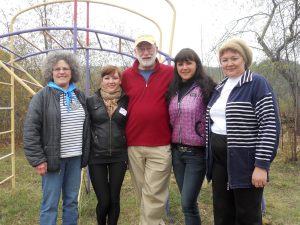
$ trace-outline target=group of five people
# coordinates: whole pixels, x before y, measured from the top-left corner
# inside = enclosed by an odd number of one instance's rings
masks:
[[[98,202],[96,207],[97,225],[117,225],[120,212],[120,193],[127,167],[129,167],[132,183],[135,189],[140,214],[139,225],[163,225],[165,207],[169,197],[169,183],[172,167],[181,196],[181,203],[186,225],[201,225],[201,220],[197,201],[205,176],[212,181],[214,225],[262,225],[261,203],[264,186],[267,184],[270,165],[276,154],[279,136],[279,118],[276,98],[270,85],[263,76],[253,73],[249,68],[252,62],[252,51],[243,40],[235,38],[225,41],[219,51],[219,61],[225,77],[218,85],[207,75],[199,57],[193,49],[185,48],[178,52],[174,60],[174,67],[160,63],[156,57],[158,50],[154,37],[150,35],[142,35],[136,39],[134,46],[136,59],[131,67],[122,72],[118,67],[110,65],[103,67],[101,71],[99,88],[94,95],[86,98],[75,85],[79,78],[79,63],[74,54],[66,52],[54,52],[47,55],[42,68],[48,85],[33,97],[30,103],[24,126],[24,151],[29,162],[42,177],[42,189],[43,195],[40,212],[40,225],[56,225],[60,196],[62,192],[63,207],[62,220],[64,225],[77,225],[78,214],[77,210],[81,168],[88,165],[91,180]]]

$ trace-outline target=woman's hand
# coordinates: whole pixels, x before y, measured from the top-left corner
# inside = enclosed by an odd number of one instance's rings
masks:
[[[47,162],[44,162],[35,167],[37,173],[42,176],[46,174],[47,172]]]
[[[255,167],[255,168],[252,175],[252,183],[256,188],[260,188],[264,187],[267,183],[267,170],[257,167]]]

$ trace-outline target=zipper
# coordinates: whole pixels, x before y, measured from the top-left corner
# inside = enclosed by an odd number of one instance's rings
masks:
[[[109,131],[110,129],[109,142],[109,149],[110,157],[112,155],[112,151],[111,147],[112,143],[111,145],[112,141],[112,137],[111,139],[112,133],[111,129],[112,131],[111,121],[111,116],[110,118],[110,122],[109,120],[110,126]]]
[[[182,141],[181,128],[181,120],[179,123],[179,143],[183,142]],[[180,111],[181,113],[180,107],[180,103],[182,102],[178,101],[177,106],[178,106],[177,115],[177,116],[179,119],[180,121]]]
[[[226,125],[225,123],[226,127],[226,143],[227,159],[227,173],[228,175],[227,188],[228,192],[230,189],[230,171],[229,169],[230,157],[228,145],[227,134],[228,136],[227,131],[227,106],[228,100],[232,92],[231,90],[231,92],[228,97],[225,107],[225,117]],[[233,90],[235,88],[231,89]]]
[[[146,79],[139,73],[137,74],[142,78],[145,83],[145,87],[147,88],[148,84],[148,82],[150,80],[151,74],[150,77],[148,79],[148,81],[144,80]]]
[[[100,100],[101,102],[102,100],[102,104],[103,104],[107,115],[109,119],[109,154],[111,157],[112,153],[112,118],[113,116],[116,112],[118,108],[117,106],[117,108],[110,117],[107,111],[107,108],[104,103],[104,101],[101,97]],[[121,100],[122,95],[120,98]]]
[[[107,115],[109,118],[109,153],[111,157],[112,155],[112,119],[115,114],[116,114],[119,109],[119,104],[118,106],[111,116],[110,117],[107,111]],[[119,103],[119,102],[123,97],[122,95],[118,101],[118,105]]]
[[[228,177],[227,186],[227,190],[230,190],[230,179],[231,181],[230,175],[230,171],[229,167],[230,163],[230,154],[228,146],[228,133],[226,136],[226,141],[227,147],[226,145],[227,157],[227,171]],[[231,91],[228,97],[225,108],[225,113],[226,129],[226,134],[227,132],[227,107],[228,99],[229,101],[231,94],[232,96],[232,93],[236,87],[237,86],[234,86]]]
[[[179,93],[177,93],[177,98],[178,102],[177,104],[178,108],[177,112],[177,116],[179,119],[180,120],[179,125],[179,143],[182,143],[182,137],[181,133],[182,135],[181,131],[182,133],[181,124],[181,120],[180,116],[181,112],[181,102],[185,96],[186,96],[197,86],[193,84],[189,90],[181,97],[180,102],[179,99]]]
[[[230,189],[230,171],[229,169],[230,157],[228,145],[227,134],[228,136],[227,131],[227,123],[225,124],[226,128],[226,143],[227,159],[227,172],[228,176],[227,187],[228,192]],[[226,103],[225,110],[225,121],[227,121],[227,103],[230,95],[229,95]]]

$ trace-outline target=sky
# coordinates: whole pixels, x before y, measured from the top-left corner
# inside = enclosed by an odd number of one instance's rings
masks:
[[[205,65],[218,66],[218,60],[216,51],[211,50],[218,44],[221,38],[233,21],[239,18],[245,13],[249,12],[249,0],[242,1],[234,0],[170,0],[176,10],[176,24],[171,57],[174,57],[180,49],[188,47],[194,49],[199,55]],[[144,33],[153,34],[159,41],[159,34],[158,29],[146,20],[131,13],[109,6],[93,4],[90,11],[90,27],[101,30],[107,29],[108,32],[113,32],[115,28],[115,24],[120,24],[124,26],[125,35],[134,39],[137,36]],[[108,2],[126,7],[142,14],[156,21],[161,26],[163,35],[162,46],[162,51],[168,53],[170,49],[170,35],[173,16],[173,12],[166,0],[110,0]],[[23,9],[28,7],[28,0],[14,0],[7,4],[7,0],[0,0],[1,9],[6,10],[11,10],[16,8]],[[79,17],[79,26],[84,25],[85,18],[82,18],[82,24]],[[42,0],[34,0],[34,2],[42,2]]]

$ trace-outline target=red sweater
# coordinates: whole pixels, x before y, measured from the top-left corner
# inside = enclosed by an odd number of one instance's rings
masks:
[[[160,146],[170,144],[171,134],[169,123],[169,116],[165,94],[173,77],[173,67],[159,63],[156,59],[156,65],[152,74],[149,79],[147,85],[144,78],[139,72],[138,67],[139,63],[136,59],[133,66],[127,69],[123,72],[122,83],[122,87],[129,98],[128,111],[128,119],[126,127],[126,135],[128,146]]]

